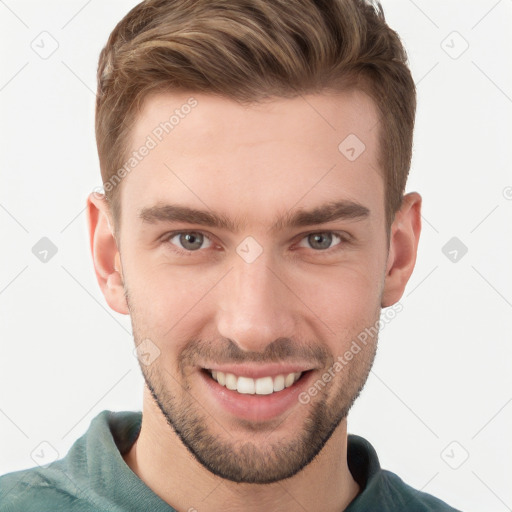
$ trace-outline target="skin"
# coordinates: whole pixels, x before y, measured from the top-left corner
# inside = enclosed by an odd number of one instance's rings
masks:
[[[415,263],[421,227],[421,196],[415,192],[407,194],[386,238],[384,182],[378,164],[378,116],[372,100],[359,91],[330,94],[317,94],[291,99],[276,98],[250,107],[206,94],[193,94],[199,105],[123,179],[121,229],[113,236],[114,223],[105,199],[93,193],[87,198],[90,240],[97,279],[111,309],[130,316],[136,345],[149,338],[160,353],[149,365],[140,364],[145,380],[142,427],[139,437],[124,459],[129,466],[158,496],[178,510],[226,511],[344,510],[360,491],[347,466],[347,412],[367,380],[378,344],[376,335],[308,404],[296,403],[276,419],[245,421],[215,405],[205,387],[199,370],[211,363],[237,363],[300,362],[312,369],[315,382],[345,352],[359,333],[378,322],[381,308],[395,304],[401,297]],[[185,222],[146,223],[137,217],[142,208],[160,204],[179,204],[218,213],[241,224],[238,231]],[[367,218],[341,219],[303,227],[282,226],[276,231],[269,230],[279,216],[343,199],[358,203],[370,210]],[[155,127],[192,95],[183,93],[149,96],[133,130],[131,146],[138,149]],[[350,134],[356,134],[367,148],[355,161],[349,161],[337,147]],[[239,245],[251,235],[263,252],[250,264],[236,252]],[[176,231],[202,233],[193,245],[170,233]],[[310,233],[324,233],[327,249],[310,237]],[[349,238],[338,239],[333,232]]]

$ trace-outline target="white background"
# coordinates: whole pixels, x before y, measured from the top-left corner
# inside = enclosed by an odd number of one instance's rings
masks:
[[[401,35],[409,55],[413,75],[418,86],[418,109],[414,156],[408,191],[416,190],[423,195],[423,226],[416,269],[401,300],[404,310],[382,331],[377,359],[368,383],[349,416],[349,431],[364,436],[375,446],[383,467],[396,473],[412,486],[435,495],[463,511],[512,511],[512,342],[512,148],[512,44],[512,0],[385,0],[383,4],[389,24]],[[0,474],[36,465],[30,455],[45,441],[63,456],[101,410],[141,410],[143,382],[133,349],[129,318],[109,310],[95,279],[89,250],[84,207],[87,194],[101,182],[94,138],[95,77],[98,55],[112,28],[137,1],[39,1],[0,0],[1,73],[0,78],[0,230],[1,236],[0,269]],[[55,256],[43,264],[31,251],[41,237],[48,237],[59,249]],[[450,261],[441,248],[455,236],[469,249],[457,262]],[[44,60],[32,49],[44,36],[46,49],[58,43],[56,52]]]

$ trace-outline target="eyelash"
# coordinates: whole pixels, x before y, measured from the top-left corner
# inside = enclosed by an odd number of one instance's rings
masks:
[[[213,244],[211,237],[206,232],[195,230],[191,230],[189,231],[174,231],[166,234],[163,238],[162,242],[171,246],[171,250],[180,255],[187,256],[191,256],[195,253],[199,253],[203,249],[199,249],[195,251],[189,251],[182,249],[169,241],[177,235],[196,233],[201,234]],[[300,238],[299,243],[310,235],[321,234],[330,234],[339,238],[340,242],[327,250],[312,250],[320,255],[329,255],[338,250],[340,250],[340,246],[344,246],[350,243],[350,237],[346,233],[326,230],[327,231],[313,231],[305,234]]]

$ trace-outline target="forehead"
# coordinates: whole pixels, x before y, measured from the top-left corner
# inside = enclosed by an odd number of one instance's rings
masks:
[[[171,93],[154,95],[146,99],[131,135],[128,171],[123,179],[122,211],[134,218],[140,210],[156,204],[179,203],[230,214],[264,223],[273,223],[274,212],[297,207],[315,206],[320,202],[347,199],[371,205],[372,214],[384,215],[384,186],[378,163],[378,115],[373,101],[360,90],[340,93],[299,96],[293,99],[273,98],[253,105],[242,105],[230,99],[207,94]]]

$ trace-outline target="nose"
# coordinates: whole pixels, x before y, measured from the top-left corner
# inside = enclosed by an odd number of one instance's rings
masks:
[[[236,343],[241,349],[246,351],[263,352],[267,346],[277,339],[283,337],[292,338],[296,320],[294,310],[297,306],[297,301],[286,282],[286,278],[281,275],[264,252],[256,261],[249,263],[240,258],[236,261],[219,291],[217,306],[217,328],[220,335]]]

